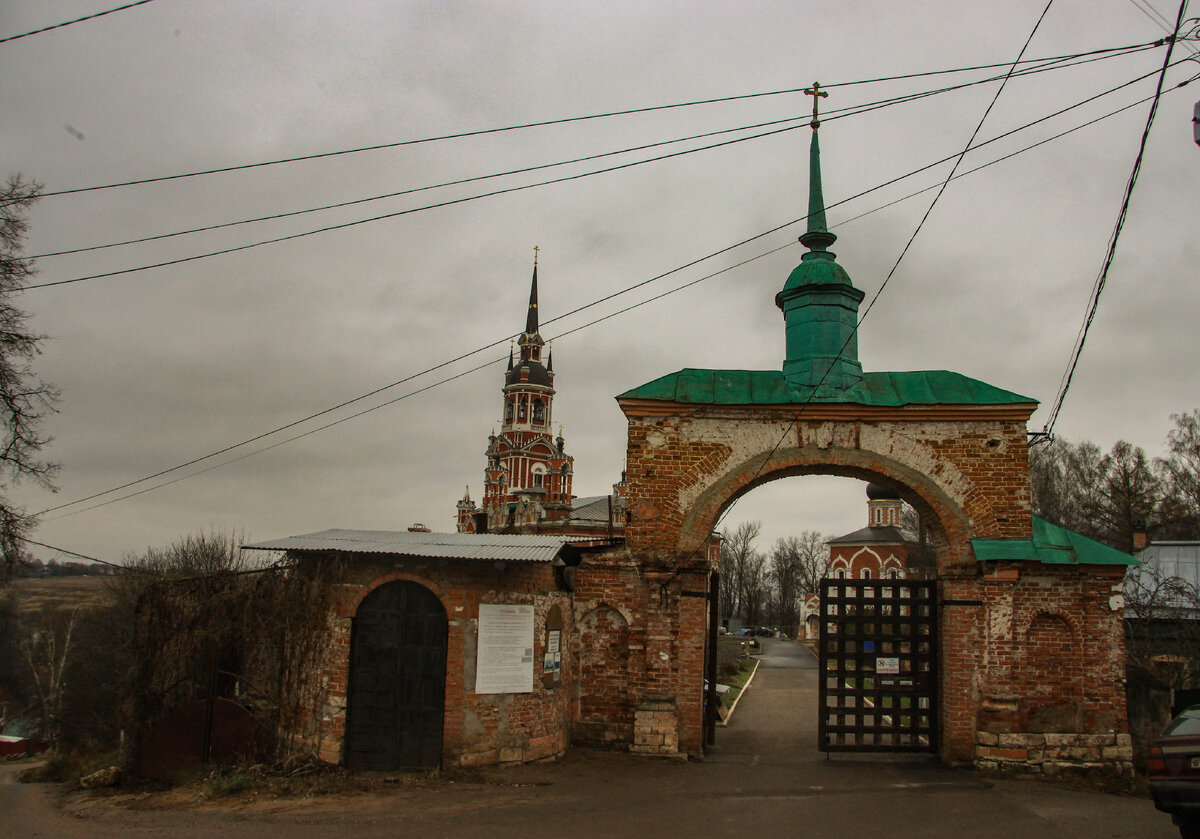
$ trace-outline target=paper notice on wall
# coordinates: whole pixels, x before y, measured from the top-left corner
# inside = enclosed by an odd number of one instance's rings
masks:
[[[479,694],[518,693],[533,692],[534,609],[531,605],[481,604],[479,608],[477,664],[475,692]]]

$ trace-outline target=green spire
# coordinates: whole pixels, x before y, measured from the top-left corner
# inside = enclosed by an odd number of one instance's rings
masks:
[[[820,154],[817,129],[814,125],[810,147],[810,180],[807,231],[799,238],[800,242],[813,251],[821,254],[821,258],[832,259],[834,255],[827,252],[827,248],[836,241],[837,236],[827,229],[820,168]]]
[[[791,385],[805,390],[814,389],[818,397],[835,397],[862,380],[862,368],[857,356],[857,336],[858,308],[864,296],[862,291],[854,287],[848,275],[828,249],[838,238],[827,229],[821,177],[817,107],[818,97],[827,96],[815,82],[813,88],[804,92],[814,96],[813,133],[810,148],[809,212],[806,232],[799,239],[809,250],[789,276],[782,291],[776,295],[776,304],[783,310],[786,335],[786,355],[783,365],[784,376]]]

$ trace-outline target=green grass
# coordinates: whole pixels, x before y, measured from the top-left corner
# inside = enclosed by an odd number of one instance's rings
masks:
[[[720,683],[729,685],[730,689],[721,698],[722,704],[727,708],[731,708],[734,703],[755,670],[757,663],[754,659],[746,658],[741,661],[738,671],[733,675],[722,678]]]

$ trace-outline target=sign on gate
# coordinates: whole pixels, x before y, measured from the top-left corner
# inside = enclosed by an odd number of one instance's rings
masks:
[[[823,751],[935,751],[937,746],[936,587],[935,581],[823,579],[821,585],[819,668],[819,748]]]

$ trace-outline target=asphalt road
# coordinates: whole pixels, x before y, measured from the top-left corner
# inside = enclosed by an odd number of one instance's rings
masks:
[[[1017,839],[1164,839],[1177,835],[1169,819],[1145,799],[1058,788],[1035,782],[987,780],[924,758],[893,759],[827,758],[815,748],[816,668],[812,656],[801,646],[768,640],[757,675],[728,727],[718,730],[718,745],[704,761],[677,761],[577,750],[560,761],[486,772],[483,776],[413,787],[399,785],[394,793],[354,797],[210,806],[181,810],[128,810],[77,794],[58,802],[54,788],[11,784],[12,769],[0,769],[0,837],[228,837],[232,839],[369,839],[404,836],[498,839],[505,837],[717,837],[971,837]]]

